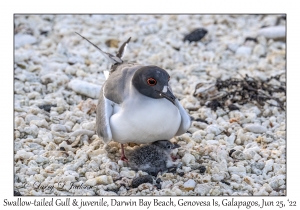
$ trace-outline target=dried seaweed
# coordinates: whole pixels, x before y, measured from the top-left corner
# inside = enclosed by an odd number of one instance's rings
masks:
[[[224,180],[221,180],[221,183],[223,183],[227,185],[230,185],[230,183]]]
[[[253,103],[259,106],[264,106],[265,103],[275,106],[279,107],[283,110],[285,110],[285,100],[280,100],[280,98],[276,97],[275,93],[284,93],[284,96],[286,96],[286,85],[285,80],[281,81],[282,74],[268,78],[267,80],[263,80],[250,77],[246,74],[246,75],[243,79],[231,78],[224,80],[218,79],[213,86],[209,86],[208,88],[204,89],[202,83],[197,84],[195,89],[194,96],[199,98],[202,105],[205,105],[215,111],[216,111],[218,107],[224,109],[226,103],[229,111],[240,110],[235,104],[243,105],[247,103]],[[202,88],[202,91],[197,90],[198,88]]]

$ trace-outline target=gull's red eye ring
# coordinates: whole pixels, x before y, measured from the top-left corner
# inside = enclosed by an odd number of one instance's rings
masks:
[[[150,86],[154,86],[158,83],[157,82],[154,78],[148,78],[147,80],[147,84]]]

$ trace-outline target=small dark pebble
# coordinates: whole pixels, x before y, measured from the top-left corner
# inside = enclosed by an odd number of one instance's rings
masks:
[[[232,153],[236,151],[237,150],[233,149],[229,151],[229,155],[231,158]]]
[[[268,25],[265,25],[261,26],[261,28],[265,28],[270,27]]]
[[[173,47],[173,49],[177,50],[175,51],[180,51],[180,48]]]
[[[143,175],[145,176],[138,177],[133,179],[132,182],[132,187],[135,188],[139,186],[139,185],[144,183],[148,183],[152,184],[153,183],[153,179],[151,175]]]
[[[23,69],[26,69],[26,66],[22,64],[17,64],[17,66]]]
[[[113,39],[109,39],[105,41],[105,43],[108,47],[117,48],[118,48],[119,40]]]
[[[122,177],[120,177],[112,180],[115,182],[122,179]]]
[[[70,145],[74,142],[70,142],[69,140],[66,140],[67,145]]]
[[[208,122],[207,121],[203,119],[198,118],[194,121],[201,122],[208,124]]]
[[[38,106],[39,108],[44,110],[48,112],[50,112],[52,106],[53,107],[57,107],[57,105],[47,104]]]
[[[50,31],[41,31],[40,34],[41,35],[47,36],[49,32]]]
[[[178,175],[182,177],[182,175],[183,177],[185,173],[183,172],[179,172]]]
[[[218,101],[214,99],[215,100],[213,100],[207,104],[207,107],[211,108],[212,110],[216,111],[218,107],[223,108],[222,104]]]
[[[206,169],[206,167],[202,165],[199,167],[199,170],[201,174],[205,173]]]
[[[189,131],[186,131],[186,133],[193,134]]]
[[[224,180],[221,180],[221,182],[227,185],[230,185],[230,183]]]
[[[20,192],[16,191],[14,191],[14,196],[22,196],[22,194]]]
[[[151,174],[149,175],[156,177],[159,172],[160,171],[156,171],[154,172],[152,171],[147,173]]]
[[[228,137],[231,135],[228,131],[224,130],[219,134],[223,134],[222,133],[226,135]]]
[[[240,110],[236,105],[232,104],[231,103],[228,107],[230,111],[236,110]]]
[[[67,150],[63,147],[58,148],[61,150],[59,151],[65,151]]]
[[[119,190],[120,189],[109,189],[111,190],[107,190],[105,191],[110,191],[116,193],[117,194]]]
[[[157,184],[160,184],[161,180],[162,182],[161,178],[158,178],[156,181]]]
[[[257,39],[252,37],[246,37],[245,42],[248,41],[255,41],[253,42],[257,43]]]
[[[120,183],[120,188],[122,186],[126,188],[126,184],[124,183]]]
[[[184,41],[186,41],[186,40],[190,42],[196,41],[200,41],[207,33],[208,32],[207,30],[203,28],[198,28],[200,29],[197,29],[193,31],[189,34],[184,37]]]
[[[155,187],[156,185],[157,189],[161,189],[161,184],[156,184]]]

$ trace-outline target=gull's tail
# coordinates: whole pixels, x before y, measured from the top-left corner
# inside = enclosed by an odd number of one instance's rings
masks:
[[[96,45],[83,36],[76,32],[75,33],[87,41],[99,50],[102,55],[110,62],[114,65],[122,64],[123,62],[122,58],[124,55],[129,42],[131,38],[130,36],[129,39],[121,45],[116,56],[109,53],[105,52],[102,50]],[[110,72],[108,71],[104,71],[105,78],[107,79],[109,76]]]

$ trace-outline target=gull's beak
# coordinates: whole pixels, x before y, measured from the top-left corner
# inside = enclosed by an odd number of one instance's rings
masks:
[[[169,87],[170,86],[164,86],[163,90],[160,92],[160,95],[165,98],[171,102],[175,105],[175,102],[176,98]]]

